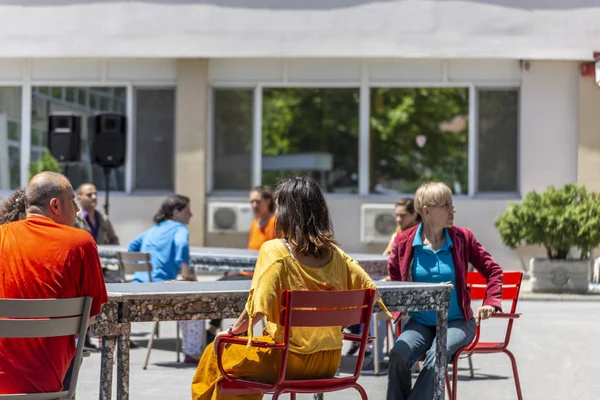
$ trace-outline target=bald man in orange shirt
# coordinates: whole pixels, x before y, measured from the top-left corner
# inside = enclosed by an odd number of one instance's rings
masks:
[[[0,298],[27,299],[93,297],[90,322],[100,311],[103,303],[107,302],[107,294],[96,245],[91,235],[84,231],[73,227],[78,209],[71,184],[65,176],[50,172],[43,172],[32,178],[26,190],[26,194],[29,206],[26,219],[0,226]],[[48,338],[0,338],[0,394],[29,393],[62,391],[63,380],[75,353],[75,336],[63,336]]]

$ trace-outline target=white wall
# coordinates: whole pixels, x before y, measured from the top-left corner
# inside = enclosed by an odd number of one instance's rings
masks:
[[[441,69],[441,76],[449,81],[462,81],[485,82],[521,80],[520,171],[521,194],[533,189],[542,190],[549,184],[561,185],[565,183],[577,181],[578,147],[579,89],[578,64],[574,62],[547,61],[531,62],[528,70],[520,71],[516,60],[485,61],[452,60],[448,63],[437,60],[381,60],[370,64],[370,81],[386,80],[409,81],[414,70],[426,69],[420,78],[438,81],[435,77]],[[455,201],[458,209],[457,224],[471,228],[481,241],[503,266],[509,269],[519,269],[520,261],[516,254],[501,245],[493,225],[494,221],[511,199],[503,200],[462,198]],[[111,196],[111,218],[124,244],[152,224],[152,218],[165,195],[132,195],[116,194]],[[392,203],[397,199],[385,197],[347,197],[333,196],[328,199],[338,239],[345,249],[356,252],[381,252],[384,245],[365,245],[360,242],[360,203],[385,202]],[[242,76],[243,80],[286,79],[302,79],[308,75],[312,79],[320,79],[313,74],[319,69],[313,64],[301,64],[305,61],[254,60],[255,65],[263,64],[261,68],[250,69],[242,64],[211,62],[209,76],[214,80],[237,76],[237,71],[257,71],[264,76]],[[204,244],[211,246],[246,247],[247,234],[231,234],[227,235],[207,234]],[[356,73],[354,61],[349,61],[344,73],[347,79],[353,77]],[[320,65],[324,71],[338,68],[342,60],[330,61]],[[204,209],[194,208],[194,213],[205,213]],[[191,237],[191,243],[200,245],[197,238]],[[108,62],[102,60],[103,70],[106,71]],[[214,201],[220,198],[210,197],[208,201]],[[246,201],[245,195],[236,200]],[[172,75],[168,72],[165,79]],[[100,208],[104,202],[100,199]]]
[[[600,18],[598,3],[587,0],[556,1],[536,0],[464,0],[460,1],[432,0],[409,1],[401,0],[244,0],[207,0],[203,1],[163,0],[141,1],[113,0],[93,1],[71,0],[10,0],[0,4],[0,57],[253,57],[368,57],[459,58],[590,59],[600,39],[597,23]]]
[[[531,62],[528,70],[522,70],[520,140],[521,194],[534,190],[542,191],[550,184],[558,186],[577,182],[579,101],[579,74],[578,63],[572,62]]]

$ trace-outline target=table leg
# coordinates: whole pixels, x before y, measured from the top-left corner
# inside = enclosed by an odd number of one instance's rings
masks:
[[[128,400],[129,396],[130,350],[130,339],[129,328],[123,335],[118,337],[117,369],[117,400]]]
[[[373,365],[374,375],[378,375],[380,371],[380,360],[379,337],[378,322],[377,313],[373,313],[372,316],[371,329],[374,334],[375,339],[373,342]]]
[[[447,367],[447,339],[448,317],[448,311],[446,310],[436,312],[436,361],[434,367],[435,376],[434,387],[434,400],[445,400],[445,383]]]
[[[100,388],[99,393],[99,400],[110,400],[112,395],[112,383],[114,359],[115,348],[116,340],[116,336],[102,336],[101,366]]]

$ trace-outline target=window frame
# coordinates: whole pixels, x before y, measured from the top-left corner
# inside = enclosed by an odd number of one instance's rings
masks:
[[[488,85],[484,84],[476,85],[474,89],[477,101],[475,110],[476,116],[475,123],[478,124],[479,102],[479,91],[483,90],[492,91],[502,91],[515,90],[517,93],[518,104],[517,111],[517,140],[516,147],[517,145],[516,186],[516,191],[506,191],[480,192],[478,185],[478,175],[475,176],[476,182],[475,194],[471,198],[488,199],[494,199],[521,198],[521,110],[522,92],[521,85],[507,83],[507,84]],[[477,140],[479,139],[478,125],[475,128],[475,133]],[[477,146],[474,150],[478,158],[478,143],[477,141]],[[477,158],[474,168],[478,171],[478,160]]]
[[[21,126],[21,130],[19,133],[20,137],[19,150],[20,152],[19,157],[20,166],[19,175],[21,185],[24,179],[22,178],[24,169],[23,166],[23,131],[22,127],[23,121],[23,85],[21,81],[0,81],[0,87],[2,88],[21,89],[21,103],[20,107],[21,119],[19,125]],[[0,189],[0,197],[7,197],[14,191],[9,189]],[[7,131],[7,143],[10,149],[10,143],[15,141],[9,138]],[[27,166],[27,175],[29,170]],[[10,154],[9,159],[10,161]]]
[[[387,196],[369,193],[370,143],[370,93],[373,88],[413,88],[417,87],[438,88],[467,88],[469,95],[468,170],[468,186],[466,195],[457,195],[456,198],[520,198],[520,153],[517,154],[517,192],[479,192],[478,185],[478,90],[518,90],[519,101],[521,97],[521,83],[512,81],[505,82],[445,81],[393,81],[369,80],[368,71],[368,63],[364,61],[361,73],[361,80],[338,82],[321,81],[281,82],[277,81],[241,82],[212,82],[210,86],[208,124],[207,175],[207,194],[211,196],[246,196],[248,191],[232,190],[214,190],[214,128],[213,124],[214,112],[214,91],[221,89],[244,89],[253,91],[254,101],[252,168],[252,186],[261,185],[262,165],[262,96],[263,88],[350,88],[359,90],[359,194],[338,194],[328,193],[327,196],[343,197],[356,196],[381,199]],[[520,149],[520,129],[517,133],[517,148]],[[389,197],[412,195],[412,193],[399,193]],[[517,117],[520,122],[520,107]]]
[[[29,78],[29,70],[26,62],[24,79],[12,81],[0,80],[0,87],[7,87],[20,88],[21,92],[20,175],[20,188],[26,187],[29,175],[29,165],[31,161],[32,97],[34,87],[62,88],[71,87],[77,89],[83,88],[116,87],[125,88],[126,92],[125,113],[127,117],[127,153],[125,165],[125,191],[111,191],[111,195],[152,194],[169,194],[173,191],[159,190],[135,190],[135,165],[134,161],[136,132],[135,119],[136,115],[135,102],[136,89],[162,89],[169,88],[177,91],[177,82],[134,82],[130,80],[118,81],[102,81],[96,80],[90,81],[48,80],[33,80]],[[0,190],[0,198],[11,194],[13,190]],[[75,102],[79,101],[79,90],[75,94]]]

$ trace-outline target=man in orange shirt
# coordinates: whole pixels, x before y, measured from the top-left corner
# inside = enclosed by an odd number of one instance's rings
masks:
[[[32,178],[26,190],[26,194],[29,206],[26,219],[0,226],[0,298],[30,299],[53,298],[69,298],[87,296],[93,297],[91,316],[97,315],[108,299],[96,245],[91,235],[84,231],[73,227],[78,209],[71,184],[65,176],[50,172],[42,172]],[[62,383],[75,352],[75,336],[15,339],[0,338],[0,394],[50,392],[63,390]]]
[[[250,193],[250,202],[252,210],[255,216],[250,229],[249,240],[247,248],[253,250],[259,250],[263,243],[267,241],[275,238],[275,205],[271,189],[267,186],[259,186],[252,189]]]

